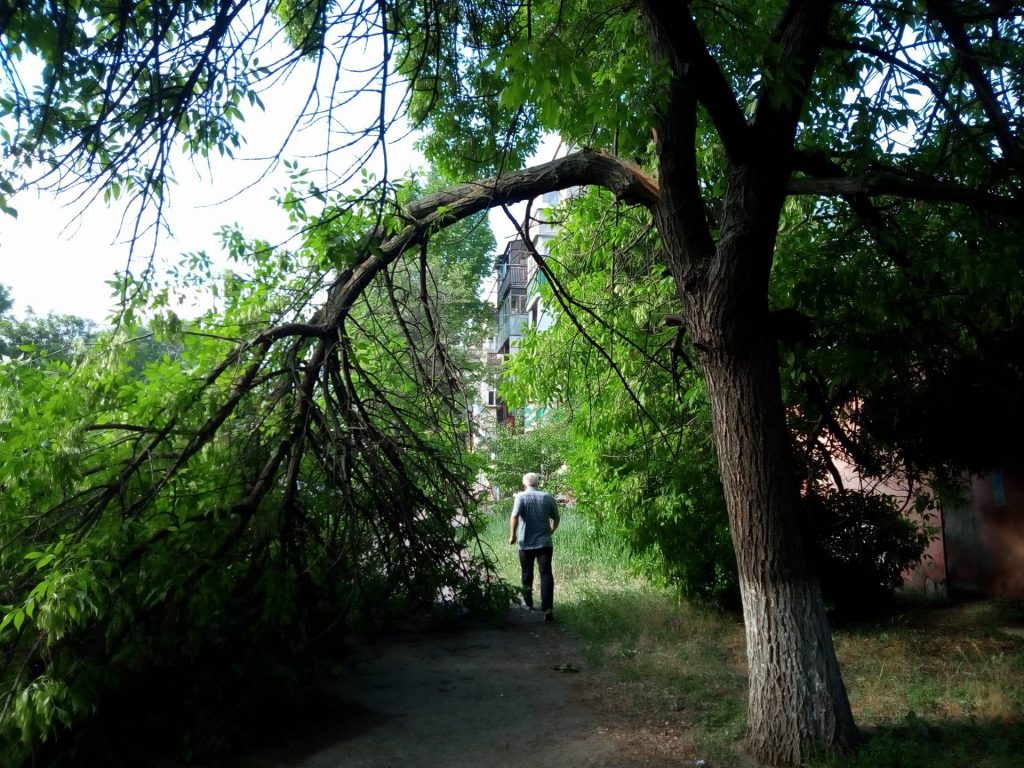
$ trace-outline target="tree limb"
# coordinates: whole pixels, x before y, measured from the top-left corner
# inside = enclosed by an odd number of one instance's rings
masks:
[[[825,45],[828,23],[836,0],[790,0],[773,34],[760,93],[752,124],[758,134],[765,137],[768,148],[790,150],[795,132],[820,54]]]
[[[991,82],[986,76],[974,53],[962,22],[957,18],[952,7],[944,0],[926,0],[926,5],[933,16],[937,19],[946,33],[964,71],[974,90],[989,121],[997,142],[1004,156],[1019,170],[1024,168],[1024,152],[999,104]]]
[[[540,165],[479,181],[467,183],[425,197],[408,205],[403,213],[410,222],[399,234],[389,237],[381,228],[370,234],[368,253],[351,271],[346,270],[332,285],[324,312],[319,319],[326,327],[337,327],[347,315],[354,301],[380,271],[411,248],[419,246],[432,232],[490,208],[520,202],[549,192],[581,186],[602,186],[626,203],[652,206],[659,200],[659,184],[636,165],[601,151],[584,150]]]
[[[884,195],[912,199],[961,204],[982,212],[986,212],[1018,220],[1024,220],[1024,206],[1020,199],[991,193],[933,179],[911,179],[886,172],[873,175],[857,177],[792,178],[786,183],[786,192],[791,195],[852,196],[864,194],[869,196]]]
[[[707,109],[727,152],[735,158],[743,157],[750,152],[749,130],[743,112],[737,103],[731,86],[707,46],[689,10],[678,3],[659,0],[645,0],[641,5],[642,14],[648,22],[649,32],[656,41],[661,53],[668,58],[674,77],[686,82],[701,105]]]

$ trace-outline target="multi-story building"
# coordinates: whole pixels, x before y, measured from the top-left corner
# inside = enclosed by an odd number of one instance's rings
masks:
[[[493,348],[494,361],[499,365],[517,350],[519,341],[529,323],[527,292],[530,281],[530,266],[536,268],[527,245],[521,240],[517,239],[508,243],[498,259],[496,267],[497,278],[496,305],[496,329]],[[515,422],[515,414],[509,410],[504,402],[496,398],[496,420],[500,425]]]
[[[500,356],[494,353],[494,336],[492,335],[473,349],[473,355],[479,367],[479,376],[476,380],[476,398],[470,406],[470,449],[475,450],[487,444],[494,435],[496,427],[497,387],[500,371]],[[497,283],[493,275],[484,280],[479,294],[481,299],[496,310]]]
[[[534,220],[531,234],[532,248],[520,239],[510,241],[498,260],[496,304],[497,308],[497,330],[493,349],[499,365],[507,356],[515,354],[521,337],[528,328],[544,330],[554,321],[551,313],[544,308],[540,289],[546,277],[532,255],[533,249],[545,256],[557,232],[556,226],[543,215],[544,211],[558,204],[561,198],[559,191],[545,194],[541,201],[542,218]],[[518,425],[528,431],[544,410],[530,404],[514,413],[495,395],[496,423]]]
[[[521,338],[528,328],[545,329],[553,323],[553,316],[544,306],[540,293],[545,278],[532,255],[532,248],[519,238],[508,241],[497,261],[494,279],[486,286],[485,295],[495,308],[495,334],[486,350],[481,351],[482,358],[486,358],[487,374],[479,384],[479,403],[474,414],[477,436],[476,443],[485,442],[492,435],[496,425],[517,425],[528,431],[543,410],[531,405],[512,410],[499,398],[498,389],[502,365],[507,357],[516,353]],[[557,234],[557,227],[543,216],[530,222],[532,247],[542,254],[547,254],[551,242]],[[558,205],[563,196],[558,191],[544,194],[539,206],[542,211]]]

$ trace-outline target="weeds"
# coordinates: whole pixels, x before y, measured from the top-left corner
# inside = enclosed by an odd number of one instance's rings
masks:
[[[1019,768],[1024,750],[1024,607],[1018,602],[980,602],[951,605],[914,601],[874,621],[841,626],[833,634],[855,716],[867,739],[855,756],[824,756],[808,764],[816,768]],[[556,610],[560,620],[586,643],[587,662],[616,678],[628,709],[646,720],[685,729],[695,754],[711,768],[743,768],[753,764],[742,753],[746,703],[746,667],[743,630],[738,616],[685,604],[671,590],[637,575],[627,552],[569,509],[555,538]],[[512,583],[518,583],[518,561],[507,541],[507,518],[494,518],[484,534],[498,556],[500,573]]]

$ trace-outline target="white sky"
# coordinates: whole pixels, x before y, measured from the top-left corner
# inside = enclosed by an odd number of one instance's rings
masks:
[[[105,206],[101,199],[90,205],[83,216],[76,216],[82,206],[76,198],[66,195],[58,199],[47,193],[21,193],[10,202],[19,211],[16,219],[0,214],[0,283],[10,286],[16,315],[23,315],[30,308],[38,314],[54,311],[105,321],[117,303],[106,281],[125,269],[129,256],[128,239],[133,221],[127,221],[119,236],[124,201]],[[308,80],[302,83],[300,76],[261,95],[267,110],[249,112],[242,130],[246,142],[233,159],[219,156],[197,168],[186,156],[175,157],[173,171],[178,183],[171,190],[167,220],[173,235],[160,237],[157,262],[174,263],[182,253],[204,249],[213,257],[220,249],[215,233],[226,224],[240,223],[246,236],[278,244],[289,235],[287,217],[270,198],[288,186],[287,172],[282,166],[251,188],[245,189],[268,167],[265,158],[275,152],[308,91]],[[323,151],[324,132],[316,127],[294,137],[283,157],[316,168],[316,159],[301,159]],[[395,179],[411,168],[422,166],[424,161],[412,148],[412,138],[406,137],[389,146],[389,174]],[[346,109],[345,121],[354,126],[371,122],[377,105],[366,102],[363,115],[357,103]],[[141,241],[131,262],[133,273],[138,274],[149,253],[149,241]]]
[[[39,315],[51,311],[88,317],[99,322],[106,318],[116,302],[106,281],[125,269],[130,252],[125,239],[132,226],[129,220],[119,238],[120,208],[94,203],[83,216],[75,219],[76,201],[44,194],[20,195],[13,202],[19,213],[17,220],[0,219],[0,282],[10,286],[16,315],[25,313],[30,307]],[[239,181],[243,174],[233,174],[230,166],[216,173],[216,186],[197,176],[172,191],[172,206],[168,218],[175,235],[161,238],[157,258],[173,260],[183,252],[204,249],[212,253],[217,249],[215,233],[224,224],[242,222],[248,235],[278,241],[286,234],[287,219],[269,199],[274,184],[263,184],[222,205],[215,205],[220,199],[245,185]],[[143,242],[134,256],[133,270],[137,275],[150,250]]]
[[[132,220],[118,233],[124,206],[116,202],[107,208],[99,199],[80,216],[81,203],[72,197],[55,198],[52,194],[22,193],[9,202],[19,211],[16,219],[0,214],[0,283],[10,287],[16,315],[22,316],[30,309],[40,315],[52,312],[82,316],[103,324],[118,304],[107,281],[126,269]],[[179,184],[172,188],[166,218],[173,235],[162,237],[157,250],[157,263],[175,263],[181,254],[204,249],[216,260],[220,248],[215,234],[223,225],[239,223],[246,236],[280,244],[289,234],[287,217],[270,198],[288,186],[287,174],[282,165],[252,188],[247,188],[267,166],[265,158],[276,151],[308,92],[310,75],[300,69],[290,80],[261,95],[266,110],[248,112],[242,130],[246,142],[233,159],[218,157],[197,169],[187,157],[176,157],[173,172]],[[393,179],[425,163],[404,130],[395,130],[388,149],[389,175]],[[294,136],[283,157],[317,169],[318,160],[312,158],[324,149],[324,130],[316,127]],[[375,95],[345,107],[344,122],[353,127],[371,123],[378,106]],[[514,230],[501,212],[491,215],[491,223],[500,247]],[[141,242],[131,264],[136,275],[149,253],[149,241]],[[546,142],[537,155],[539,161],[551,160],[558,142]],[[177,310],[187,317],[190,313],[188,305]]]

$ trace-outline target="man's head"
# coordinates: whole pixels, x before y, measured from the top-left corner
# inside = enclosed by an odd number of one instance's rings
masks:
[[[522,481],[525,488],[530,489],[536,489],[540,479],[538,474],[530,472],[523,475]]]

